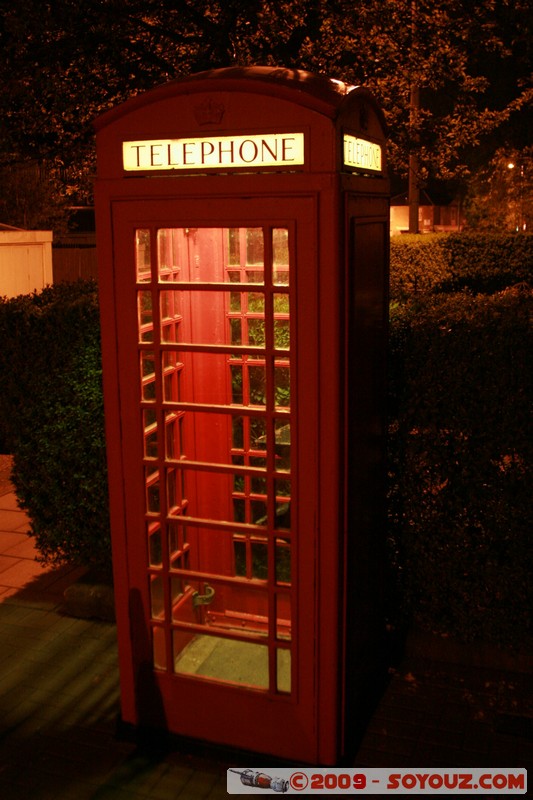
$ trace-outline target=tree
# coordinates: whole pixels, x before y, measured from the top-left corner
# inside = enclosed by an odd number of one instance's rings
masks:
[[[498,129],[513,132],[531,97],[525,81],[530,69],[527,0],[491,0],[475,5],[461,0],[359,0],[99,0],[86,5],[69,0],[27,0],[23,7],[0,0],[0,43],[4,57],[0,67],[3,90],[0,100],[0,164],[5,160],[51,159],[69,175],[76,165],[86,177],[92,170],[94,140],[91,122],[98,114],[131,96],[180,75],[227,65],[269,64],[308,69],[371,88],[383,107],[390,127],[389,160],[394,173],[405,180],[410,156],[417,156],[417,182],[462,180],[468,175],[477,147]],[[414,86],[420,94],[419,108],[409,101]],[[67,191],[77,189],[74,180]]]
[[[10,225],[25,229],[53,229],[56,234],[66,233],[68,229],[69,210],[68,205],[69,201],[66,192],[66,184],[55,165],[44,162],[27,161],[22,163],[13,163],[0,167],[0,221],[9,220]]]
[[[343,32],[343,48],[338,52],[335,68],[358,82],[362,82],[375,92],[383,105],[391,130],[391,160],[395,169],[405,176],[408,165],[406,154],[416,149],[420,163],[420,178],[425,181],[429,175],[443,179],[453,178],[466,173],[465,154],[480,143],[481,137],[508,119],[512,108],[521,108],[530,97],[522,87],[515,88],[515,76],[508,74],[507,96],[501,90],[498,97],[490,93],[491,77],[483,67],[508,64],[510,48],[514,39],[513,31],[507,30],[505,41],[499,28],[495,2],[473,5],[456,0],[385,0],[367,0],[350,16],[350,3],[333,4],[339,8],[336,18],[336,32]],[[420,107],[413,112],[409,98],[413,87],[417,87],[420,94]],[[524,21],[517,13],[513,22],[514,33]]]
[[[531,231],[533,227],[533,146],[520,151],[503,148],[498,150],[488,165],[480,169],[470,184],[465,201],[465,210],[468,223],[471,228],[505,230],[519,232]]]

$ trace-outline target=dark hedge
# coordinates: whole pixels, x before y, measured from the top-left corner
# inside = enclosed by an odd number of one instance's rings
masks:
[[[531,456],[532,342],[531,319],[533,292],[523,284],[491,296],[462,294],[430,296],[398,306],[392,315],[390,347],[389,538],[397,600],[420,627],[442,634],[452,634],[464,640],[482,640],[519,647],[531,632],[532,582]]]
[[[389,367],[389,619],[396,625],[407,619],[428,630],[469,640],[488,640],[503,646],[519,647],[531,633],[532,579],[530,487],[531,455],[532,342],[531,237],[526,235],[461,235],[398,237],[391,242],[392,292]],[[28,511],[36,543],[44,561],[110,568],[110,555],[97,291],[92,281],[52,286],[38,294],[0,301],[0,381],[0,434],[6,451],[14,453],[14,482],[19,500]]]
[[[0,378],[2,386],[0,397],[0,417],[3,421],[4,450],[11,452],[14,457],[12,478],[19,502],[28,513],[37,547],[44,562],[81,564],[109,570],[110,552],[100,354],[99,315],[96,286],[93,282],[80,281],[72,284],[62,283],[38,293],[0,300]]]
[[[391,238],[391,300],[403,302],[416,294],[467,291],[474,293],[494,293],[517,283],[531,280],[533,264],[533,238],[532,234],[485,233],[453,234],[406,235]]]

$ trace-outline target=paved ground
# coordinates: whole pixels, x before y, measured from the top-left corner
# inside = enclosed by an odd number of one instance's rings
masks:
[[[226,767],[246,766],[239,755],[205,749],[180,748],[164,749],[119,740],[116,736],[119,694],[114,624],[68,617],[62,608],[63,590],[80,576],[79,570],[44,568],[36,562],[25,514],[18,509],[9,481],[2,482],[2,461],[0,457],[0,800],[101,800],[108,799],[190,800],[226,798]],[[528,674],[447,663],[411,653],[391,673],[391,680],[370,722],[353,763],[362,767],[417,767],[532,767],[533,761],[531,730],[533,703]]]

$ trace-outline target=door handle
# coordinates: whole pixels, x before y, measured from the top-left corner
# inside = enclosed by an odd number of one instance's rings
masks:
[[[213,601],[215,594],[215,589],[207,584],[205,586],[205,593],[201,594],[197,591],[193,592],[192,597],[192,603],[194,608],[200,605],[209,605]]]

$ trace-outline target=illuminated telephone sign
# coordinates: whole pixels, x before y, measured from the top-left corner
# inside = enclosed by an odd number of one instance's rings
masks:
[[[344,163],[346,166],[367,171],[381,172],[382,168],[382,149],[379,144],[360,138],[351,135],[345,134],[343,139],[344,147]]]
[[[123,142],[123,166],[126,171],[171,170],[236,168],[251,167],[295,166],[304,164],[304,133],[284,133],[246,136],[217,136],[201,138],[144,140]]]

